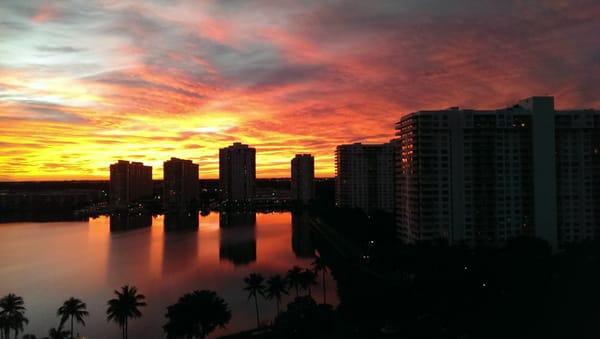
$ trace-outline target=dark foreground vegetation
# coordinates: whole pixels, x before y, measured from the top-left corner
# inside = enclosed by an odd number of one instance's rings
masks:
[[[600,338],[600,245],[597,241],[582,243],[554,252],[544,241],[530,238],[516,238],[499,247],[473,248],[435,244],[402,245],[396,242],[391,217],[383,212],[368,217],[356,211],[330,208],[316,208],[310,212],[314,220],[312,241],[318,255],[310,268],[292,267],[288,271],[266,277],[259,272],[249,274],[240,285],[248,294],[248,300],[255,308],[256,328],[226,338],[462,338]],[[227,326],[232,316],[227,301],[213,291],[197,290],[183,295],[177,302],[166,309],[163,330],[167,338],[206,338],[218,328]],[[120,327],[123,339],[128,337],[128,323],[141,316],[146,300],[133,286],[123,286],[107,304],[107,320]],[[76,337],[88,316],[85,303],[72,297],[59,308],[57,326],[49,330],[47,339]],[[21,297],[9,293],[0,300],[0,339],[7,339],[21,335],[27,322],[25,305]],[[327,274],[336,279],[339,304],[335,307],[327,303]],[[271,319],[263,318],[261,306],[266,302],[274,303],[277,315]],[[314,300],[311,292],[322,288],[323,300]],[[292,302],[282,306],[283,296],[289,294],[294,297]],[[25,334],[22,338],[36,338]]]
[[[355,210],[330,210],[317,213],[323,226],[336,237],[334,242],[326,231],[315,232],[316,247],[337,282],[340,304],[335,311],[350,337],[363,338],[386,337],[421,338],[600,338],[600,328],[597,321],[600,316],[600,241],[583,242],[555,252],[542,240],[529,238],[516,238],[499,247],[487,248],[471,248],[438,244],[424,244],[404,246],[395,241],[389,215],[381,214],[367,217]],[[345,247],[338,243],[348,243]]]

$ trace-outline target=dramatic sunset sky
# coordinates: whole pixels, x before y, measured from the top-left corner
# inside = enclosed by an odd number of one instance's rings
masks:
[[[460,106],[482,108],[505,106],[530,95],[555,95],[558,107],[600,108],[600,0],[356,0],[352,1],[298,0],[238,0],[186,1],[66,0],[54,1],[0,0],[0,180],[107,179],[109,163],[119,159],[143,161],[154,166],[154,178],[162,178],[162,162],[172,156],[191,159],[200,164],[201,178],[218,177],[218,149],[238,140],[256,147],[258,177],[289,177],[289,161],[296,152],[315,153],[317,176],[333,176],[333,154],[336,144],[358,142],[383,142],[393,137],[393,124],[401,115],[414,110]]]

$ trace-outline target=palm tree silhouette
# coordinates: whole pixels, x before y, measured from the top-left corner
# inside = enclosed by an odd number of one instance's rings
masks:
[[[271,277],[267,280],[266,291],[266,295],[269,300],[275,299],[276,303],[277,315],[279,315],[280,311],[280,307],[281,299],[283,294],[288,294],[287,283],[286,279],[280,275],[276,275]]]
[[[328,269],[321,257],[316,257],[312,264],[311,263],[313,270],[316,274],[320,273],[322,274],[322,278],[323,298],[323,304],[326,304],[326,274],[328,273]]]
[[[200,291],[197,290],[180,297],[177,303],[168,307],[166,316],[168,320],[167,324],[163,326],[163,330],[167,333],[167,338],[171,339],[188,338],[198,338],[203,339],[218,327],[224,327],[231,320],[231,312],[226,302],[213,291],[204,290]]]
[[[259,311],[258,300],[258,295],[264,296],[265,285],[264,284],[264,278],[261,274],[257,273],[252,273],[244,279],[246,285],[244,288],[245,291],[248,291],[248,297],[249,299],[253,297],[255,301],[257,322],[257,327],[261,326],[260,325]]]
[[[81,324],[85,326],[84,316],[86,318],[89,314],[86,310],[86,304],[79,299],[78,299],[72,297],[67,300],[64,303],[57,311],[57,315],[61,316],[61,319],[59,328],[61,328],[70,317],[70,337],[74,339],[74,320]]]
[[[70,335],[68,331],[63,330],[61,326],[57,327],[59,328],[51,328],[48,333],[48,337],[42,338],[45,339],[67,339]]]
[[[309,269],[304,269],[300,274],[300,285],[301,289],[307,291],[309,296],[311,296],[311,288],[312,286],[317,284],[316,280],[317,276],[315,272]]]
[[[115,290],[114,292],[118,298],[109,299],[108,304],[108,308],[106,312],[108,321],[113,321],[118,324],[122,331],[122,338],[127,339],[128,335],[128,324],[129,318],[138,318],[142,316],[142,314],[139,309],[141,307],[146,306],[145,296],[137,293],[137,287],[126,285],[121,288],[121,291]]]
[[[293,266],[292,269],[288,270],[287,275],[287,279],[290,287],[296,288],[295,289],[297,298],[299,295],[299,290],[301,279],[302,269],[298,266]]]
[[[9,339],[10,331],[11,329],[15,331],[15,338],[17,338],[19,332],[23,330],[24,324],[28,324],[28,319],[24,315],[25,310],[23,298],[11,293],[0,299],[0,322],[5,339]]]

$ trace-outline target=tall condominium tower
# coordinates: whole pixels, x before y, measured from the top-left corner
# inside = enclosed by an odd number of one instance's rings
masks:
[[[120,160],[117,163],[110,165],[110,201],[112,205],[126,205],[139,199],[151,196],[153,192],[152,171],[152,166],[146,166],[139,162],[132,162]]]
[[[189,207],[191,203],[198,198],[199,190],[199,166],[190,160],[185,160],[176,158],[172,158],[164,162],[163,167],[164,176],[163,185],[163,204],[166,209],[177,209]]]
[[[392,212],[394,207],[394,147],[392,142],[383,144],[362,144],[358,143],[338,146],[336,150],[336,203],[339,207],[360,208],[367,212],[378,210]]]
[[[246,145],[237,142],[230,146],[219,150],[219,167],[221,195],[223,200],[232,201],[243,201],[247,202],[253,199],[255,194],[255,185],[256,175],[255,164],[256,150]]]
[[[398,236],[407,243],[439,239],[476,245],[503,243],[508,238],[524,235],[536,236],[546,240],[554,247],[570,241],[600,237],[600,133],[600,111],[581,110],[555,111],[553,97],[532,97],[508,108],[492,110],[474,110],[453,108],[436,111],[418,111],[405,116],[395,125],[399,140],[396,163],[396,221]]]
[[[314,157],[309,154],[297,154],[291,161],[291,187],[292,199],[304,204],[306,204],[313,200],[315,196],[314,169]]]

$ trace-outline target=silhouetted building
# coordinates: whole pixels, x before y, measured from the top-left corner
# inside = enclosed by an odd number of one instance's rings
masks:
[[[220,228],[220,242],[219,255],[221,260],[226,260],[231,262],[236,266],[249,264],[256,261],[256,214],[252,211],[221,211],[219,216]]]
[[[104,198],[100,190],[84,189],[67,189],[65,190],[54,190],[8,191],[0,191],[0,211],[22,211],[26,210],[39,211],[46,211],[65,210],[81,208],[100,201]]]
[[[168,161],[164,162],[163,169],[164,173],[163,188],[164,186],[163,199],[163,204],[166,209],[176,209],[189,208],[192,203],[196,201],[199,195],[199,166],[190,160],[184,160],[176,158],[172,158]]]
[[[358,143],[338,146],[336,150],[336,205],[340,207],[359,208],[367,212],[378,210],[393,212],[394,186],[394,147],[391,142],[383,144],[364,144]]]
[[[237,142],[230,146],[219,150],[219,174],[221,193],[221,199],[231,201],[242,201],[247,202],[253,200],[255,193],[255,187],[256,175],[255,164],[256,150],[246,145]]]
[[[132,162],[120,160],[117,163],[110,165],[110,203],[114,205],[124,205],[152,195],[153,191],[152,170],[152,166],[146,166],[139,162]]]
[[[443,239],[453,242],[465,242],[472,245],[501,243],[509,238],[524,235],[536,236],[546,240],[553,246],[566,242],[600,237],[600,174],[600,112],[592,110],[555,111],[553,97],[534,97],[522,101],[510,108],[491,110],[461,110],[457,108],[435,111],[419,111],[404,116],[396,125],[397,135],[400,139],[396,168],[396,220],[398,236],[408,243]]]
[[[304,204],[311,202],[315,197],[314,165],[314,157],[309,154],[298,154],[291,160],[291,191],[292,199]]]

